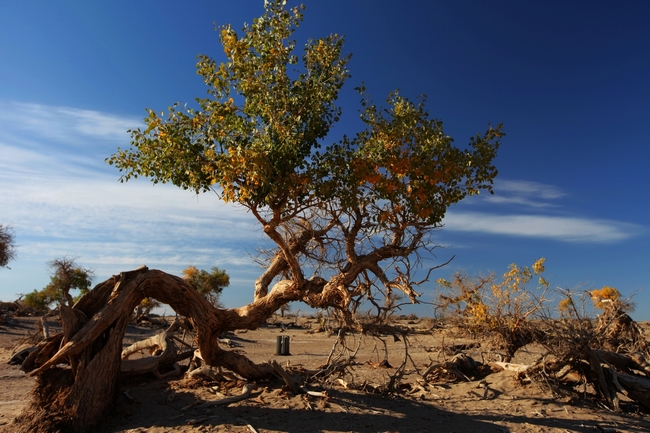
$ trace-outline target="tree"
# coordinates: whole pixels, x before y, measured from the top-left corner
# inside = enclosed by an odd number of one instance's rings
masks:
[[[92,284],[93,274],[92,270],[76,265],[75,260],[64,257],[61,259],[56,259],[48,263],[52,271],[49,284],[39,291],[35,290],[25,296],[25,301],[26,305],[39,310],[45,310],[51,305],[55,303],[71,306],[83,295],[88,292]],[[71,292],[78,289],[78,295],[74,298]]]
[[[9,262],[15,259],[16,255],[15,246],[15,242],[13,230],[11,226],[0,224],[0,268],[4,267],[9,268],[8,265]]]
[[[150,316],[151,311],[162,306],[162,304],[153,298],[149,297],[143,299],[137,307],[134,315],[134,319],[136,323],[144,321],[154,322]]]
[[[291,308],[290,304],[282,304],[279,309],[281,317],[284,318],[287,313],[291,312]]]
[[[118,275],[98,285],[74,306],[66,335],[33,353],[36,361],[27,368],[42,379],[34,393],[33,417],[24,416],[24,431],[51,423],[81,432],[100,420],[114,395],[120,366],[121,338],[131,313],[144,297],[154,297],[189,319],[197,333],[197,343],[205,364],[225,367],[252,381],[274,374],[270,363],[256,364],[239,352],[222,349],[218,340],[221,333],[239,329],[256,329],[284,304],[298,300],[318,309],[334,309],[344,322],[345,329],[372,331],[373,322],[360,323],[353,313],[366,299],[382,307],[382,300],[401,290],[411,302],[418,302],[417,286],[425,282],[434,266],[425,266],[419,280],[416,274],[433,248],[432,232],[441,226],[447,207],[482,190],[491,191],[497,171],[493,163],[503,133],[499,125],[473,137],[465,148],[454,147],[452,138],[444,133],[441,120],[431,119],[425,107],[426,97],[414,103],[397,92],[389,94],[386,109],[373,104],[363,85],[359,86],[363,131],[327,146],[323,142],[342,112],[335,102],[348,75],[349,56],[343,55],[343,38],[337,35],[307,41],[301,56],[294,53],[297,43],[290,38],[303,19],[303,7],[284,9],[282,0],[265,1],[265,13],[237,33],[228,24],[218,30],[226,58],[222,64],[206,56],[198,57],[197,70],[208,87],[208,97],[198,99],[194,108],[174,103],[166,116],[149,109],[145,128],[131,131],[131,148],[120,149],[106,161],[122,171],[121,182],[141,176],[195,191],[213,191],[223,200],[244,207],[255,217],[273,247],[257,257],[264,269],[255,282],[252,303],[239,308],[223,309],[215,307],[184,280],[146,267]],[[71,368],[65,371],[52,370],[62,362],[70,362]],[[83,390],[91,388],[99,390],[89,397]],[[47,403],[48,411],[35,412]],[[84,322],[88,317],[100,317],[92,322]],[[110,328],[110,339],[101,337]],[[101,359],[90,365],[86,359]]]
[[[347,65],[350,56],[342,56],[343,38],[337,35],[308,41],[300,58],[293,53],[297,43],[290,38],[303,18],[301,7],[285,11],[280,1],[268,1],[265,14],[244,28],[240,36],[228,25],[220,27],[220,39],[228,61],[220,64],[206,56],[199,56],[197,70],[207,84],[209,97],[197,100],[198,108],[185,108],[179,103],[172,105],[166,118],[149,109],[145,129],[133,130],[131,149],[120,150],[106,161],[120,169],[122,182],[138,176],[148,176],[153,183],[170,182],[184,189],[216,192],[222,200],[243,206],[254,215],[275,247],[262,261],[265,270],[255,283],[255,301],[268,296],[272,284],[317,308],[334,308],[344,313],[351,325],[357,325],[349,311],[362,299],[386,297],[394,290],[401,290],[415,303],[418,297],[412,276],[421,252],[434,248],[429,236],[432,230],[441,226],[447,207],[486,188],[489,192],[497,170],[492,164],[503,133],[500,126],[473,137],[465,150],[452,146],[452,139],[443,132],[441,121],[429,118],[424,97],[416,104],[396,92],[389,95],[386,109],[374,106],[362,85],[357,89],[361,94],[361,118],[367,127],[356,135],[322,148],[322,142],[342,112],[335,104],[339,91],[349,76]]]
[[[198,269],[194,266],[190,265],[183,272],[183,278],[191,287],[204,296],[215,306],[221,306],[219,299],[221,293],[225,287],[229,286],[230,282],[230,279],[226,271],[216,267],[212,267],[210,272]]]

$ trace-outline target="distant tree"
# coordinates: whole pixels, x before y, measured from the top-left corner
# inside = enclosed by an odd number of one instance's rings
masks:
[[[145,320],[152,321],[149,317],[150,314],[153,309],[161,307],[161,303],[153,298],[149,297],[144,298],[136,308],[135,317],[134,317],[136,322],[141,322],[139,321]]]
[[[12,227],[7,225],[0,224],[0,268],[5,267],[9,269],[8,264],[10,261],[14,260],[16,256],[15,245],[15,241]]]
[[[226,271],[216,267],[212,267],[210,273],[205,270],[200,270],[194,266],[190,265],[183,272],[183,279],[192,287],[205,297],[215,306],[221,306],[219,299],[223,289],[230,285],[230,279]]]
[[[279,309],[281,317],[284,318],[287,313],[291,312],[291,308],[290,304],[283,304]]]
[[[52,271],[50,282],[46,287],[39,291],[35,290],[25,296],[25,304],[33,308],[41,310],[47,309],[51,305],[55,303],[72,306],[78,298],[89,291],[92,283],[93,275],[92,270],[75,265],[75,259],[64,258],[51,261],[48,264]],[[71,292],[78,289],[79,293],[74,298]]]

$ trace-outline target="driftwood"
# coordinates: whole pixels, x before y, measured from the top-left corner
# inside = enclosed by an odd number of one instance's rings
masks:
[[[217,373],[213,370],[213,368],[207,365],[203,365],[188,372],[187,375],[188,378],[194,378],[202,376],[215,381],[219,380],[220,378]]]
[[[599,349],[583,348],[582,352],[573,353],[571,358],[548,356],[517,374],[519,380],[530,380],[558,394],[572,393],[572,388],[575,384],[588,382],[592,384],[601,399],[614,410],[621,410],[619,392],[650,409],[650,379],[648,375],[649,368],[642,353],[624,354]]]
[[[299,383],[291,376],[274,360],[273,360],[271,364],[276,373],[278,373],[285,383],[291,390],[295,394],[299,394],[303,392]]]
[[[491,366],[493,366],[499,369],[504,370],[516,372],[523,372],[530,368],[530,365],[520,364],[516,364],[505,362],[499,362],[495,361],[488,364]]]
[[[8,362],[9,365],[22,365],[27,357],[36,350],[36,347],[26,347],[19,350],[13,354]]]
[[[638,353],[628,355],[602,350],[594,350],[593,352],[601,362],[605,362],[614,366],[618,369],[628,373],[634,370],[640,372],[644,372],[646,376],[650,376],[650,366],[645,360],[642,354]]]

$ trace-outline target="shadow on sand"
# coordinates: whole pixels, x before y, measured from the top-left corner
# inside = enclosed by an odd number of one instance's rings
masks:
[[[584,432],[603,431],[640,433],[649,431],[650,423],[644,420],[626,418],[623,431],[610,424],[597,425],[576,419],[563,419],[550,416],[541,417],[501,414],[467,414],[450,412],[440,408],[431,403],[399,398],[384,398],[372,395],[333,391],[325,409],[315,399],[311,400],[312,409],[281,408],[265,406],[250,400],[228,407],[219,406],[201,410],[191,409],[182,413],[181,408],[193,400],[191,392],[177,392],[174,404],[166,404],[161,393],[158,410],[145,413],[146,407],[131,407],[132,416],[114,416],[103,425],[102,433],[155,431],[184,432],[194,431],[201,432],[225,431],[232,432],[268,431],[293,433],[316,432],[476,432],[506,433],[515,432]],[[519,426],[513,430],[512,424]]]

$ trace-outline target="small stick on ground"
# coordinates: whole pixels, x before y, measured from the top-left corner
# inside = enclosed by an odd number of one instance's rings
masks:
[[[227,397],[219,400],[211,401],[206,402],[197,406],[196,405],[196,409],[204,409],[213,406],[226,405],[243,400],[249,398],[252,391],[256,388],[256,384],[252,383],[246,383],[243,387],[240,395]]]

